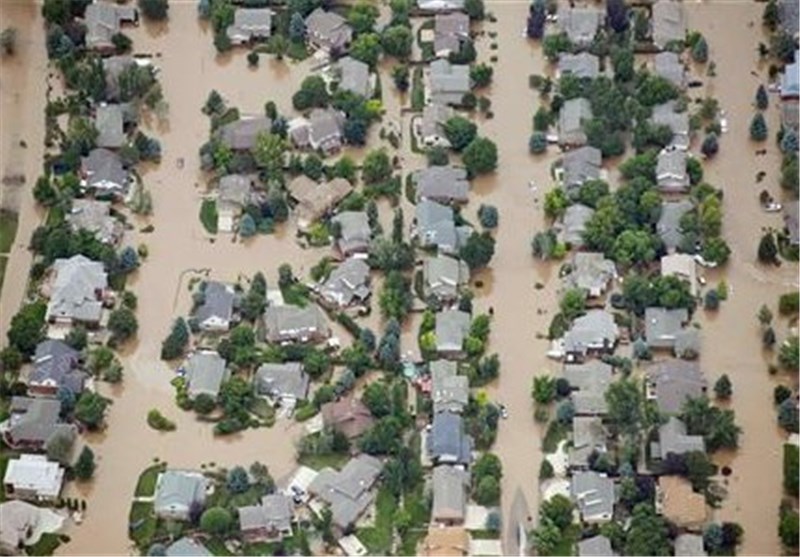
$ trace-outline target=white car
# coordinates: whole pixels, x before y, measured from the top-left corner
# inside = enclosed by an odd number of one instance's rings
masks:
[[[500,416],[504,419],[508,419],[508,411],[505,405],[500,403],[499,408],[500,412]]]
[[[771,202],[765,205],[764,206],[764,211],[767,212],[777,212],[781,211],[782,207],[781,203]]]
[[[718,263],[713,261],[708,261],[703,258],[701,254],[696,254],[694,257],[695,261],[700,265],[704,267],[710,268],[714,268],[718,266]]]

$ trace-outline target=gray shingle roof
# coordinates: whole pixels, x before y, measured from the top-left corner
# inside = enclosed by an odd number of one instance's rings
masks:
[[[688,320],[688,312],[685,308],[675,309],[670,309],[658,307],[650,307],[645,309],[645,335],[648,345],[652,348],[670,348],[674,346],[675,341],[677,334],[683,330],[684,325]]]
[[[655,399],[659,409],[662,413],[673,414],[679,414],[687,398],[696,398],[702,396],[707,388],[707,383],[697,363],[676,359],[670,359],[654,363],[647,372],[648,384],[648,393]]]
[[[218,395],[221,385],[227,378],[226,362],[217,352],[211,351],[200,351],[192,354],[185,364],[188,393],[192,398],[200,394],[205,394],[215,397]]]
[[[240,528],[244,532],[249,530],[262,529],[278,532],[290,530],[293,516],[293,506],[291,498],[282,494],[270,494],[263,497],[260,504],[242,507],[238,508]]]
[[[655,55],[654,60],[654,70],[655,74],[666,79],[678,88],[683,89],[686,85],[686,70],[677,53],[669,52],[662,52]]]
[[[607,406],[605,398],[605,393],[611,382],[612,374],[611,366],[597,360],[591,360],[583,364],[568,364],[564,366],[563,375],[575,391],[570,395],[577,415],[591,415],[606,414]]]
[[[463,521],[466,515],[467,496],[466,492],[470,478],[469,473],[461,469],[450,466],[437,466],[433,472],[433,497],[432,520],[445,522],[454,521],[459,522]]]
[[[167,548],[166,553],[167,557],[210,557],[213,555],[203,544],[188,537],[182,537],[173,543]]]
[[[588,522],[607,521],[611,519],[616,499],[613,480],[604,475],[594,472],[575,472],[572,477],[570,489],[572,498],[581,513],[583,520]]]
[[[287,362],[282,364],[270,363],[263,364],[257,369],[255,380],[258,392],[276,398],[293,398],[297,400],[302,400],[307,396],[309,384],[309,376],[304,372],[302,362]]]
[[[619,334],[618,328],[611,313],[597,309],[588,311],[586,315],[576,318],[564,338],[564,345],[567,353],[576,353],[585,354],[589,349],[600,350],[609,349],[614,346]]]
[[[606,452],[607,448],[606,441],[607,437],[607,433],[602,423],[602,418],[595,416],[575,416],[572,421],[573,441],[573,445],[569,455],[570,466],[577,467],[588,467],[590,455],[596,451],[600,453]]]
[[[458,259],[442,255],[424,259],[423,270],[424,289],[426,296],[431,295],[443,301],[455,300],[458,296],[460,288],[469,281],[469,270],[467,264]]]
[[[63,432],[74,434],[75,425],[60,423],[60,402],[56,399],[43,398],[11,397],[10,415],[7,433],[7,438],[12,446],[20,444],[44,445],[55,434]]]
[[[455,65],[444,59],[437,59],[430,64],[430,100],[434,103],[460,105],[465,94],[469,92],[471,84],[468,65]]]
[[[234,21],[226,30],[227,35],[234,44],[241,44],[257,38],[267,38],[271,36],[271,31],[273,11],[267,8],[236,8],[234,15]]]
[[[255,182],[256,176],[254,175],[230,174],[222,177],[219,182],[218,191],[218,204],[222,206],[217,209],[243,209],[250,201],[253,186]]]
[[[459,246],[459,240],[454,219],[454,214],[452,209],[428,199],[423,199],[416,205],[415,212],[417,229],[420,242],[423,247],[436,247],[445,252],[452,253],[456,252]]]
[[[414,172],[413,176],[416,184],[416,196],[418,201],[425,198],[444,203],[463,203],[467,201],[470,186],[465,169],[451,166],[433,166]]]
[[[662,203],[661,215],[655,229],[668,251],[675,250],[680,244],[683,238],[683,234],[681,231],[680,222],[683,215],[690,211],[694,207],[688,199],[675,202],[666,202]]]
[[[338,68],[340,73],[339,90],[348,91],[352,92],[363,97],[368,97],[370,92],[370,76],[369,67],[366,63],[347,56],[337,62]]]
[[[558,61],[558,69],[561,74],[570,74],[579,78],[586,78],[595,79],[599,74],[599,58],[592,54],[585,52],[577,54],[561,54]]]
[[[444,125],[453,114],[453,109],[444,104],[438,103],[432,103],[424,106],[421,122],[420,133],[423,140],[434,143],[438,142],[440,143],[445,142],[449,145],[444,132]]]
[[[267,340],[271,342],[282,342],[287,341],[304,342],[321,340],[330,336],[330,329],[320,309],[315,305],[309,305],[303,308],[289,305],[267,307],[264,316]]]
[[[54,262],[53,267],[56,277],[53,285],[47,312],[47,319],[64,318],[83,322],[96,323],[100,321],[102,310],[102,295],[108,285],[107,276],[102,263],[93,261],[82,255],[77,255],[67,259],[58,259]]]
[[[463,341],[469,331],[471,320],[470,314],[456,309],[449,309],[436,314],[436,323],[435,327],[436,343],[437,350],[441,352],[460,352],[463,347]]]
[[[78,395],[83,389],[87,375],[78,369],[80,357],[79,352],[60,340],[47,339],[37,345],[33,361],[34,367],[28,378],[29,384],[50,384],[60,387],[65,387]]]
[[[365,212],[361,211],[342,211],[331,219],[332,222],[339,223],[341,227],[341,236],[337,242],[338,249],[345,255],[353,253],[368,251],[371,238],[371,231],[368,218]]]
[[[574,145],[581,145],[585,144],[587,140],[586,135],[583,129],[583,124],[592,119],[593,115],[589,100],[584,98],[576,98],[565,101],[559,112],[558,126],[559,134],[559,142],[563,144]]]
[[[563,242],[571,244],[572,247],[581,247],[585,244],[583,236],[586,228],[586,224],[595,212],[592,208],[578,203],[568,206],[562,218],[561,231],[561,238]]]
[[[206,323],[211,321],[223,323],[229,322],[232,316],[235,296],[234,290],[231,286],[215,281],[208,281],[205,286],[203,303],[197,309],[194,316],[200,324],[201,328]]]
[[[704,549],[703,535],[685,533],[677,536],[674,543],[675,553],[675,557],[702,557],[707,555]]]
[[[461,41],[469,38],[469,18],[466,14],[458,12],[447,14],[437,14],[434,19],[434,52],[438,54],[445,52],[457,52],[460,48]]]
[[[798,213],[800,209],[797,201],[785,203],[783,214],[783,218],[784,226],[788,233],[790,241],[792,245],[798,245],[800,242],[800,217]]]
[[[669,146],[681,149],[688,149],[690,142],[690,135],[689,116],[688,111],[684,110],[681,112],[676,111],[677,106],[675,101],[667,101],[669,102],[654,106],[651,119],[651,123],[655,125],[663,125],[668,126],[673,133],[673,138]]]
[[[321,8],[317,8],[305,19],[306,30],[309,41],[321,48],[331,51],[343,49],[352,40],[352,30],[345,19],[337,13],[325,11]]]
[[[222,126],[217,133],[222,143],[234,150],[250,150],[255,147],[257,138],[260,133],[270,132],[272,124],[270,118],[259,116],[242,116],[240,119]]]
[[[195,502],[204,502],[208,480],[198,472],[179,470],[167,470],[158,477],[154,499],[154,508],[156,513],[188,513],[189,507]]]
[[[601,535],[597,535],[590,538],[585,539],[578,542],[578,555],[581,557],[611,557],[616,555],[613,551],[610,540],[606,537]]]
[[[128,21],[135,21],[137,17],[136,9],[131,6],[119,6],[110,2],[96,1],[87,6],[84,17],[86,28],[85,42],[88,49],[113,49],[112,37],[120,31],[121,23]]]
[[[659,189],[665,192],[680,192],[685,191],[689,188],[690,182],[689,176],[687,170],[687,154],[685,151],[677,150],[663,150],[658,156],[656,168],[656,176]]]
[[[334,270],[320,288],[320,293],[327,302],[337,306],[344,307],[357,302],[363,302],[370,296],[371,292],[369,284],[370,278],[370,269],[364,260],[351,258],[347,260]]]
[[[94,124],[99,133],[96,141],[97,147],[115,149],[125,145],[126,139],[123,128],[123,113],[119,104],[100,104],[95,109],[95,115]]]
[[[581,8],[577,7],[569,7],[562,4],[558,11],[558,24],[561,30],[565,32],[572,43],[581,46],[588,46],[594,38],[600,25],[602,18],[602,12],[596,8],[590,7]]]
[[[330,108],[326,109],[316,108],[309,114],[309,140],[312,148],[330,152],[338,149],[342,143],[344,124],[346,119],[344,114],[340,111]]]
[[[434,462],[441,464],[457,464],[468,465],[471,461],[471,455],[473,447],[473,439],[465,433],[463,421],[460,415],[448,412],[434,414],[432,427],[429,433],[427,445],[429,455]]]
[[[353,525],[374,500],[374,494],[371,490],[382,470],[382,464],[377,458],[362,453],[348,462],[340,472],[329,468],[322,469],[309,486],[309,492],[329,504],[332,515],[332,523],[343,530]]]
[[[654,44],[663,49],[670,41],[684,41],[686,33],[686,19],[683,4],[682,2],[673,0],[659,0],[652,5],[652,36]]]
[[[446,360],[436,360],[429,363],[432,382],[431,393],[434,413],[445,412],[461,412],[469,401],[469,382],[466,376],[458,375],[457,363]]]
[[[112,56],[111,57],[103,58],[102,62],[105,75],[106,85],[106,100],[113,101],[119,100],[119,77],[125,69],[136,64],[132,56]]]
[[[778,4],[781,26],[785,32],[794,38],[798,33],[798,28],[800,25],[800,1],[796,0],[780,0]]]
[[[659,441],[654,445],[659,450],[650,452],[654,458],[666,458],[668,454],[682,455],[694,451],[705,452],[705,444],[703,436],[699,435],[688,435],[686,426],[682,421],[672,415],[666,423],[659,427]]]
[[[574,255],[572,266],[572,272],[564,278],[566,283],[570,288],[578,288],[587,292],[590,297],[603,295],[609,284],[617,275],[616,267],[613,261],[605,258],[604,253],[579,252]]]
[[[118,155],[106,149],[99,148],[91,150],[88,156],[82,158],[81,169],[85,179],[87,188],[95,191],[99,194],[107,194],[124,195],[127,191],[129,184],[129,175]]]
[[[115,244],[122,236],[122,225],[118,220],[110,215],[111,203],[87,199],[73,199],[70,212],[66,216],[66,220],[71,226],[73,230],[85,230],[92,233],[94,237],[104,243]]]
[[[602,162],[602,154],[599,149],[589,146],[585,146],[566,152],[562,159],[563,176],[562,181],[567,193],[577,192],[580,186],[585,182],[591,180],[599,179]]]

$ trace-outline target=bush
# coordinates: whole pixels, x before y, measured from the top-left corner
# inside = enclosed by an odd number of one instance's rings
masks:
[[[539,480],[541,481],[553,478],[554,476],[554,470],[552,464],[547,459],[543,459],[540,466],[539,475]]]
[[[781,315],[788,316],[797,315],[800,308],[800,292],[792,292],[780,296],[779,301],[779,311]]]
[[[84,446],[78,458],[74,467],[74,471],[75,475],[78,479],[83,481],[91,479],[96,468],[96,465],[93,450],[88,446]]]
[[[139,9],[145,18],[155,20],[163,20],[167,18],[169,6],[167,0],[139,0],[138,5]]]
[[[481,224],[484,228],[492,229],[498,227],[499,218],[499,214],[496,207],[489,205],[482,205],[479,208],[477,213]]]
[[[758,141],[758,142],[766,140],[768,136],[768,130],[766,121],[762,113],[756,113],[751,121],[749,131],[750,129],[750,138],[754,141]]]
[[[247,62],[250,67],[257,67],[259,63],[259,56],[257,52],[253,51],[252,51],[248,53],[247,58]]]
[[[540,154],[546,152],[547,148],[547,140],[545,132],[538,131],[533,133],[530,137],[529,142],[529,152],[532,154]]]
[[[147,418],[147,422],[150,427],[159,431],[172,431],[176,429],[175,423],[165,417],[157,409],[153,409],[148,412]]]
[[[200,528],[205,532],[213,536],[222,536],[228,532],[233,522],[231,514],[227,509],[220,507],[213,507],[204,511],[200,519]]]
[[[189,342],[190,336],[189,328],[186,322],[183,318],[177,318],[174,323],[171,331],[168,337],[163,341],[161,351],[161,359],[166,360],[172,360],[182,356]]]
[[[717,154],[719,150],[719,144],[717,136],[715,133],[711,133],[706,136],[703,142],[701,147],[701,151],[706,157],[711,158]]]
[[[783,485],[786,493],[795,497],[798,497],[799,483],[798,460],[800,459],[799,448],[795,445],[788,443],[784,444],[783,461]]]
[[[206,231],[211,234],[216,234],[218,229],[218,215],[215,201],[210,199],[204,199],[201,205],[200,216],[201,222]]]
[[[470,176],[474,176],[491,172],[495,170],[498,158],[496,145],[490,139],[477,137],[465,149],[463,153],[463,162]]]

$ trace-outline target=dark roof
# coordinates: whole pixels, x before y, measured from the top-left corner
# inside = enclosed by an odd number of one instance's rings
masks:
[[[471,455],[473,447],[473,439],[465,433],[463,421],[460,415],[448,412],[435,414],[428,439],[428,451],[431,459],[443,463],[468,465],[471,461]]]
[[[48,339],[37,345],[33,361],[34,367],[28,378],[30,384],[51,383],[68,389],[75,393],[81,393],[87,375],[76,369],[80,359],[80,353],[62,341],[58,340]]]

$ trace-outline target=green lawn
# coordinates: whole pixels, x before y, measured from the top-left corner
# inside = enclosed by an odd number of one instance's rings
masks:
[[[4,280],[5,271],[8,262],[8,258],[5,256],[0,256],[0,290],[1,292]]]
[[[17,214],[7,211],[0,211],[0,254],[8,253],[10,250],[15,238],[18,224],[18,218]]]
[[[361,542],[365,545],[370,555],[386,555],[390,554],[392,547],[394,514],[397,506],[397,501],[391,492],[387,488],[382,488],[378,493],[376,503],[376,516],[374,526],[358,529],[356,535]]]
[[[315,470],[320,470],[326,467],[330,467],[338,470],[342,468],[349,458],[349,454],[345,453],[329,453],[327,454],[302,456],[298,458],[298,463],[302,465],[306,466]]]
[[[138,502],[134,502],[131,507],[129,518],[129,537],[140,549],[145,550],[150,547],[152,541],[157,529],[157,519],[154,513],[154,507],[152,503]]]
[[[0,477],[4,477],[8,463],[8,462],[14,454],[10,452],[3,448],[4,449],[0,449]],[[0,502],[2,502],[6,499],[4,490],[0,488]]]
[[[561,542],[555,547],[552,555],[557,556],[569,556],[574,555],[574,549],[579,537],[581,533],[579,525],[571,524],[562,534]]]
[[[206,547],[212,554],[216,556],[226,557],[232,555],[227,549],[224,544],[224,541],[218,538],[214,537],[207,540],[203,543]]]
[[[50,533],[44,533],[37,543],[27,548],[26,553],[31,556],[48,556],[52,555],[61,542],[59,535]]]
[[[200,219],[206,231],[211,234],[216,234],[218,229],[218,216],[216,202],[210,199],[205,199],[202,203],[200,211]]]
[[[282,542],[265,542],[250,544],[244,544],[242,548],[242,554],[250,556],[261,556],[284,555],[293,555],[294,541],[292,537],[282,539]]]
[[[150,497],[154,495],[158,476],[159,473],[166,469],[166,465],[162,463],[154,465],[146,469],[140,476],[137,482],[135,493],[135,497]]]
[[[299,282],[295,282],[286,287],[280,289],[285,303],[289,305],[293,305],[301,307],[305,307],[309,303],[308,290],[306,286]]]
[[[542,448],[545,453],[552,453],[556,451],[559,443],[567,437],[568,427],[557,420],[552,420],[549,425],[545,436],[542,442]]]
[[[422,111],[424,107],[425,99],[423,79],[423,71],[421,67],[415,67],[412,76],[411,101],[412,111]]]

